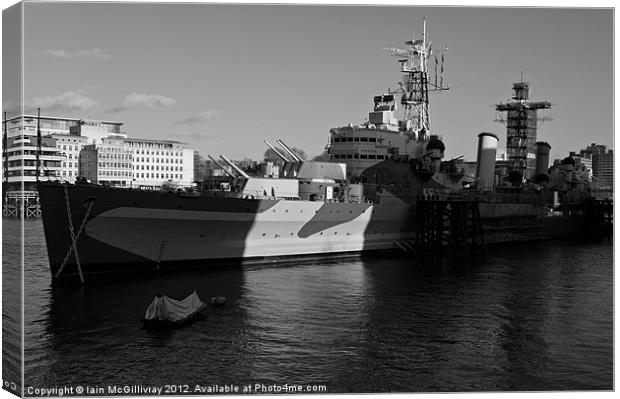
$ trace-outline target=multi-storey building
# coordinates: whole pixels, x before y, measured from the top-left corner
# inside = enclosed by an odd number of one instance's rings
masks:
[[[593,167],[591,154],[581,152],[578,154],[575,152],[570,152],[569,155],[575,162],[575,174],[580,175],[579,179],[582,180],[592,181],[593,173]]]
[[[133,175],[132,171],[134,158],[132,150],[125,145],[124,138],[112,137],[102,138],[100,143],[96,144],[89,144],[84,146],[80,154],[79,160],[80,166],[80,175],[94,183],[104,184],[123,187],[132,187]]]
[[[88,141],[87,137],[68,134],[61,134],[56,133],[46,136],[55,140],[55,144],[62,159],[59,172],[57,173],[57,177],[59,180],[66,181],[70,183],[74,183],[77,176],[79,176],[79,154]]]
[[[7,188],[8,191],[31,191],[36,190],[37,172],[37,140],[36,136],[18,136],[7,139],[7,143],[6,162],[7,170],[4,182],[8,183]],[[60,156],[53,139],[47,138],[42,138],[41,145],[39,176],[40,180],[56,179],[60,172],[62,156]]]
[[[592,174],[600,184],[608,184],[612,189],[614,183],[613,154],[613,150],[609,149],[604,145],[598,145],[593,143],[585,149],[582,149],[579,153],[581,157],[587,157],[591,158]]]
[[[55,179],[72,183],[80,174],[93,182],[124,187],[160,188],[164,182],[183,187],[191,186],[194,179],[194,154],[184,143],[168,140],[142,139],[128,138],[122,130],[123,123],[117,122],[41,116],[39,127],[42,136],[41,169],[41,179]],[[24,115],[8,119],[6,124],[7,128],[7,165],[8,190],[33,190],[36,182],[37,124],[37,116]]]
[[[3,162],[6,168],[6,174],[3,181],[6,185],[6,191],[27,191],[36,190],[35,185],[37,178],[37,166],[36,161],[37,147],[37,117],[32,115],[21,115],[3,121],[3,127],[6,131],[7,140],[3,155]],[[59,175],[62,159],[53,139],[42,136],[41,145],[39,178],[43,180],[54,179]],[[41,135],[45,136],[52,132],[67,131],[70,122],[63,118],[40,117],[40,125]]]
[[[122,130],[123,123],[117,122],[86,120],[80,120],[77,124],[70,127],[69,131],[70,135],[88,137],[88,144],[94,144],[101,143],[103,138],[111,137],[117,137],[126,138],[127,136]]]
[[[128,138],[123,140],[125,145],[133,154],[133,173],[132,178],[134,187],[138,187],[150,189],[160,188],[165,181],[181,187],[188,187],[192,185],[194,178],[194,151],[181,142],[169,140],[141,139]]]
[[[593,154],[593,173],[596,178],[601,182],[607,182],[610,187],[613,188],[614,182],[614,163],[613,150],[608,150],[603,153]]]
[[[5,182],[8,179],[8,190],[33,190],[36,176],[37,128],[40,129],[42,138],[41,167],[40,178],[44,180],[55,179],[73,182],[78,173],[78,164],[79,150],[86,142],[86,138],[80,136],[80,127],[95,125],[99,126],[109,134],[119,133],[123,124],[119,122],[82,120],[75,118],[69,118],[49,116],[38,116],[26,114],[13,117],[6,120],[7,146],[6,150],[8,171]]]

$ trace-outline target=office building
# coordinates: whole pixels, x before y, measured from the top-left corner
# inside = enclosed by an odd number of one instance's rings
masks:
[[[607,149],[607,146],[593,143],[591,145],[579,152],[580,156],[585,157],[590,157],[592,165],[592,175],[599,184],[607,185],[611,188],[613,188],[614,180],[614,171],[613,149]]]
[[[99,143],[85,145],[80,153],[79,162],[79,173],[88,180],[93,183],[124,187],[131,187],[133,179],[133,154],[131,149],[126,146],[123,138],[113,137],[101,138]]]
[[[123,143],[129,151],[133,153],[132,178],[132,186],[149,189],[156,189],[161,187],[164,182],[180,187],[190,187],[194,180],[194,151],[181,142],[169,140],[126,138]]]
[[[43,116],[39,118],[35,115],[26,114],[8,118],[3,125],[3,130],[6,126],[7,145],[3,157],[4,165],[7,169],[5,179],[2,183],[7,183],[7,191],[35,190],[36,174],[37,126],[41,132],[41,163],[40,180],[58,180],[74,182],[79,168],[78,164],[79,150],[85,143],[85,139],[80,136],[79,126],[97,125],[111,134],[120,133],[122,123],[107,121],[94,121],[72,118],[49,116]]]

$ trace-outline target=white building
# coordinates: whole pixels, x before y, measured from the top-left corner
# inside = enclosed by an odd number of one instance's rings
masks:
[[[103,138],[111,137],[126,138],[128,135],[121,131],[121,127],[122,123],[114,122],[109,122],[90,120],[81,120],[75,125],[70,127],[70,135],[88,137],[88,144],[97,144],[101,143]]]
[[[36,190],[35,186],[37,179],[37,137],[36,136],[19,136],[7,138],[6,161],[7,170],[5,178],[7,183],[7,190],[14,191],[31,191]],[[52,138],[41,137],[41,145],[39,179],[42,181],[56,179],[59,174],[62,158],[59,153]]]
[[[124,187],[140,187],[158,190],[164,183],[185,187],[191,186],[194,179],[194,162],[193,151],[181,142],[165,140],[127,138],[126,134],[121,130],[123,122],[89,120],[70,118],[40,116],[40,127],[42,137],[41,180],[54,179],[74,183],[77,176],[82,175],[93,182]],[[15,116],[7,120],[7,158],[9,190],[33,190],[36,179],[36,157],[37,117],[32,115]]]
[[[67,134],[59,134],[55,133],[48,136],[54,139],[60,156],[63,158],[61,162],[60,169],[57,175],[59,180],[66,181],[70,183],[74,183],[77,176],[79,176],[79,155],[84,146],[87,144],[88,138],[86,137]]]
[[[85,145],[81,151],[79,161],[80,165],[79,169],[80,175],[94,183],[105,184],[123,187],[131,187],[133,177],[132,173],[133,159],[132,150],[126,146],[123,138],[114,137],[100,138],[100,143]]]
[[[85,124],[98,124],[110,134],[120,133],[122,123],[106,121],[93,121],[51,116],[42,116],[38,119],[36,115],[25,114],[6,119],[7,149],[7,174],[9,190],[35,190],[36,174],[37,128],[40,129],[42,138],[41,169],[40,180],[58,179],[73,182],[78,169],[77,163],[80,144],[83,139],[79,137],[79,132],[74,139],[70,137],[72,128]],[[37,120],[41,122],[37,125]],[[75,149],[77,143],[78,150]]]
[[[167,182],[180,187],[190,187],[194,180],[194,157],[193,150],[189,148],[183,143],[176,141],[167,140],[145,139],[128,138],[124,140],[125,144],[133,153],[133,186],[151,189],[160,188],[164,182]]]

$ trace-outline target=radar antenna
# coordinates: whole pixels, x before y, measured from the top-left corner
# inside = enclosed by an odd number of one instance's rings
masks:
[[[444,67],[445,59],[444,54],[447,50],[447,46],[442,50],[433,50],[431,41],[427,42],[426,21],[424,17],[422,39],[406,41],[407,49],[391,48],[386,48],[392,55],[398,58],[401,65],[401,70],[404,74],[402,82],[399,82],[399,89],[394,92],[401,94],[401,103],[404,109],[404,116],[401,130],[414,136],[416,140],[425,140],[430,134],[429,92],[439,92],[450,89],[444,82]],[[434,81],[429,81],[429,73],[428,62],[430,57],[434,57]]]

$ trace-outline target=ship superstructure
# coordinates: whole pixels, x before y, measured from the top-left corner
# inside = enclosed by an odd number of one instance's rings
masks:
[[[433,169],[432,163],[443,157],[444,146],[439,135],[431,135],[431,126],[429,93],[449,90],[444,84],[444,52],[432,49],[432,42],[427,40],[426,21],[424,19],[421,39],[413,39],[405,42],[407,49],[386,48],[393,56],[397,57],[401,67],[402,79],[398,84],[398,88],[374,97],[374,106],[365,122],[358,125],[349,125],[331,129],[330,142],[328,146],[330,158],[333,162],[343,162],[347,164],[348,176],[353,179],[360,178],[368,168],[389,160],[417,160],[429,170]],[[433,78],[429,72],[429,62],[433,58],[435,65]]]

